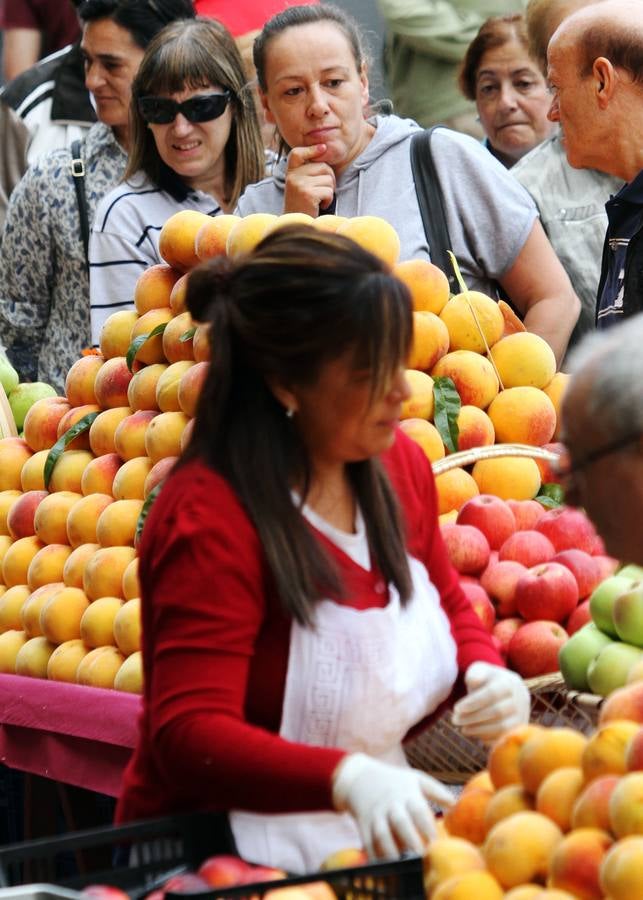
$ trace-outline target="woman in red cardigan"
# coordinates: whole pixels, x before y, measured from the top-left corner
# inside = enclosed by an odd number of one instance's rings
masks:
[[[468,694],[455,705],[455,722],[467,733],[488,741],[529,717],[529,695],[519,676],[507,671],[461,589],[440,537],[433,474],[424,454],[396,428],[402,403],[410,393],[403,372],[413,328],[409,293],[381,261],[344,238],[301,225],[274,231],[249,255],[236,260],[218,257],[190,274],[187,302],[196,320],[211,322],[212,359],[188,449],[164,486],[147,521],[140,550],[145,689],[140,741],[127,772],[118,815],[121,821],[179,811],[219,808],[228,811],[239,852],[245,859],[298,872],[314,870],[330,852],[363,843],[372,855],[394,856],[404,849],[420,850],[434,832],[431,803],[449,804],[450,794],[438,781],[406,765],[401,743],[409,731],[464,687]]]

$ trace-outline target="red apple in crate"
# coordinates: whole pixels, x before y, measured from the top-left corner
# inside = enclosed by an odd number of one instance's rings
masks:
[[[505,659],[507,658],[509,645],[513,636],[519,628],[523,626],[524,620],[519,617],[511,617],[497,621],[492,630],[492,635],[498,642],[498,647],[499,651]]]
[[[586,599],[575,608],[570,615],[565,624],[565,629],[570,637],[587,623],[591,621],[590,604],[589,599]]]
[[[554,556],[551,561],[562,564],[571,571],[577,581],[579,598],[583,600],[589,596],[597,585],[602,581],[600,567],[595,558],[583,550],[574,548],[561,551]]]
[[[192,894],[207,891],[211,885],[202,877],[193,872],[185,872],[170,877],[163,885],[163,893],[167,892],[183,894]]]
[[[489,565],[481,575],[480,583],[495,604],[498,617],[503,618],[514,616],[516,612],[515,597],[515,590],[518,579],[528,571],[527,567],[513,560],[504,560]]]
[[[524,678],[530,678],[558,671],[558,654],[560,647],[568,640],[568,635],[562,626],[556,622],[541,619],[523,624],[516,632],[509,643],[508,654],[508,664]]]
[[[516,529],[516,523],[513,513],[505,501],[495,496],[487,494],[480,494],[465,502],[459,512],[455,523],[475,526],[485,535],[492,550],[497,550]]]
[[[126,892],[119,888],[111,885],[101,884],[89,885],[82,889],[81,893],[83,897],[90,898],[93,900],[130,900],[129,896]]]
[[[507,539],[499,550],[499,560],[513,560],[519,562],[528,568],[548,561],[554,557],[556,551],[551,541],[538,531],[532,530],[517,531]]]
[[[244,882],[246,884],[252,884],[277,880],[281,880],[286,878],[287,874],[284,870],[267,866],[256,865],[252,865]]]
[[[488,596],[486,591],[480,585],[469,582],[461,583],[462,590],[470,601],[474,610],[481,620],[487,631],[491,632],[496,618],[496,611],[494,606]]]
[[[517,580],[515,592],[515,600],[517,611],[526,621],[533,621],[544,618],[561,624],[568,617],[578,604],[578,588],[576,580],[570,570],[559,563],[549,562],[531,568]]]
[[[606,555],[606,548],[603,540],[599,534],[596,534],[593,543],[591,551],[592,555],[596,556],[599,555]]]
[[[232,855],[220,854],[208,858],[203,862],[198,870],[198,875],[209,885],[213,887],[221,887],[244,883],[251,870],[252,866],[239,857]]]
[[[448,555],[453,565],[459,573],[471,575],[481,572],[487,565],[490,552],[488,541],[481,531],[471,525],[459,525],[455,523],[446,523],[441,526],[441,531]]]
[[[616,572],[620,564],[619,561],[612,557],[607,555],[600,554],[593,556],[595,563],[597,563],[600,575],[600,579],[599,583],[601,582]]]
[[[573,548],[583,550],[591,555],[595,542],[596,533],[593,525],[584,513],[577,509],[564,506],[549,510],[539,519],[535,527],[537,531],[549,538],[557,552]]]
[[[515,518],[517,531],[533,529],[537,521],[541,518],[544,513],[544,509],[538,501],[534,500],[508,500],[505,501],[513,513]]]

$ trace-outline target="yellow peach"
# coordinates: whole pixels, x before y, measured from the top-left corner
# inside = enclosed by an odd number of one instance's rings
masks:
[[[114,688],[114,679],[125,658],[116,647],[107,646],[91,649],[80,662],[76,671],[76,680],[78,684],[109,689]]]
[[[17,437],[7,437],[0,440],[0,491],[21,490],[21,472],[24,464],[32,455],[32,450],[25,440]]]
[[[430,312],[413,312],[413,338],[407,363],[408,368],[424,371],[430,371],[440,359],[449,351],[449,335],[446,327],[439,317]]]
[[[482,409],[486,409],[498,393],[499,385],[497,377],[489,360],[478,353],[467,350],[456,350],[450,352],[440,359],[431,372],[432,377],[446,377],[451,378],[459,395],[462,404],[476,406]]]
[[[162,344],[164,356],[170,364],[182,361],[194,362],[193,347],[193,333],[195,329],[195,324],[189,312],[186,311],[172,318],[167,324],[162,336]]]
[[[412,369],[407,369],[405,375],[408,384],[411,391],[411,396],[403,402],[400,416],[401,420],[412,418],[430,419],[433,415],[434,406],[433,387],[433,379],[426,373]]]
[[[578,766],[561,766],[548,774],[541,783],[536,793],[535,806],[537,811],[547,816],[558,825],[562,832],[570,831],[573,811],[575,803],[583,789],[583,770]]]
[[[81,588],[83,587],[83,575],[85,567],[88,561],[101,546],[97,543],[86,543],[80,545],[73,549],[66,561],[63,570],[63,581],[66,586]]]
[[[265,237],[277,220],[277,216],[266,213],[255,213],[243,217],[239,222],[234,223],[228,234],[226,245],[226,254],[233,258],[250,252]]]
[[[74,491],[62,490],[50,494],[41,501],[36,511],[34,519],[34,529],[37,536],[44,544],[63,544],[68,542],[67,523],[70,511],[82,497],[81,493]]]
[[[175,411],[160,413],[149,423],[145,436],[145,448],[146,454],[154,464],[164,457],[173,456],[178,456],[180,452],[180,441],[181,435],[188,421],[188,417],[182,412]]]
[[[482,353],[499,341],[504,331],[504,317],[495,300],[478,291],[467,291],[450,298],[440,314],[441,319],[447,327],[449,334],[451,351],[464,350]]]
[[[94,458],[93,454],[86,450],[73,450],[62,453],[55,464],[49,482],[49,491],[54,492],[68,491],[80,494],[82,477],[85,469]]]
[[[114,689],[131,693],[143,694],[143,676],[142,652],[136,651],[125,659],[118,670],[115,676],[113,685]]]
[[[118,356],[106,360],[97,373],[94,384],[95,395],[97,404],[103,409],[127,406],[128,388],[133,376],[127,365],[126,356]]]
[[[99,339],[99,345],[103,360],[126,356],[131,342],[131,336],[132,330],[138,318],[138,313],[134,310],[120,310],[111,314],[104,322]]]
[[[137,557],[128,564],[123,574],[122,583],[122,596],[128,600],[133,598],[140,597],[140,586],[138,574],[139,564],[139,559]]]
[[[163,226],[159,235],[159,253],[163,260],[179,272],[184,272],[198,264],[199,259],[195,251],[195,241],[201,227],[211,218],[200,212],[193,210],[181,210],[168,218]]]
[[[124,462],[145,455],[145,433],[150,422],[157,413],[151,410],[138,410],[122,418],[115,429],[113,438],[115,451]]]
[[[505,443],[519,443],[542,446],[552,440],[556,424],[556,413],[553,403],[543,391],[534,387],[512,387],[500,392],[491,403],[488,409],[488,414],[494,426],[497,441]]]
[[[80,622],[83,614],[88,607],[90,602],[83,590],[77,588],[63,587],[52,595],[42,607],[40,615],[40,628],[45,638],[55,644],[60,644],[66,641],[80,638]]]
[[[119,547],[133,545],[136,528],[143,504],[142,500],[130,499],[132,500],[116,500],[111,504],[103,509],[97,520],[96,527],[96,538],[101,547]]]
[[[114,634],[114,621],[124,602],[121,598],[113,597],[103,597],[92,601],[85,610],[80,621],[80,637],[88,647],[93,648],[101,646],[116,645]]]
[[[10,535],[7,522],[9,512],[14,503],[22,496],[22,491],[18,489],[11,489],[9,490],[0,491],[0,534],[11,536]]]
[[[181,411],[181,406],[178,399],[179,386],[182,378],[196,363],[185,359],[184,360],[173,362],[158,380],[156,390],[156,400],[158,407],[162,412]]]
[[[93,493],[111,494],[114,478],[121,464],[121,458],[115,453],[109,453],[95,458],[89,462],[83,471],[81,479],[81,493],[86,496]]]
[[[29,565],[27,573],[27,583],[31,591],[51,583],[62,582],[64,566],[71,552],[71,548],[66,544],[48,544],[36,553]]]
[[[31,592],[29,587],[25,584],[11,586],[0,595],[0,632],[4,632],[10,630],[22,630],[22,619],[21,614],[25,603],[29,597]]]
[[[89,440],[90,446],[95,456],[103,456],[116,452],[115,435],[117,427],[126,419],[132,416],[132,409],[127,406],[120,406],[106,409],[100,413],[92,423],[89,430]]]
[[[114,479],[112,491],[115,500],[143,500],[145,480],[152,468],[151,460],[146,456],[140,456],[128,460],[121,466]]]
[[[156,385],[161,375],[167,368],[167,363],[156,363],[146,366],[134,373],[128,387],[128,404],[133,411],[144,410],[158,411],[156,400]]]
[[[80,497],[71,507],[66,520],[67,538],[72,548],[76,548],[83,544],[97,543],[97,536],[96,529],[98,520],[104,509],[114,501],[112,495],[95,493]]]
[[[40,614],[44,606],[48,601],[52,597],[60,590],[66,586],[62,582],[48,584],[38,588],[29,595],[22,608],[21,615],[21,627],[29,638],[40,636],[42,635],[42,630],[40,624]]]
[[[35,535],[17,539],[6,552],[2,561],[2,581],[7,588],[16,585],[26,585],[29,565],[37,552],[45,546]]]
[[[23,491],[38,490],[44,490],[44,467],[49,453],[49,449],[43,449],[34,452],[33,456],[24,463],[21,473],[21,485]]]
[[[483,854],[488,869],[506,890],[526,882],[543,880],[547,877],[549,857],[562,838],[562,833],[556,824],[542,814],[533,811],[517,812],[499,822],[487,834],[483,847]]]
[[[551,380],[543,389],[552,402],[556,411],[557,421],[556,428],[553,436],[555,440],[559,440],[561,427],[561,412],[563,395],[571,377],[569,373],[557,372]]]
[[[435,481],[438,497],[439,515],[454,510],[459,510],[465,502],[480,493],[476,482],[472,476],[461,467],[455,467],[436,476]]]
[[[607,851],[600,868],[600,884],[603,894],[611,900],[632,900],[641,896],[641,873],[643,865],[643,837],[637,835],[628,837],[618,841]]]
[[[72,406],[79,405],[61,397],[47,397],[35,402],[29,409],[25,417],[23,428],[23,438],[33,452],[51,449],[57,438],[58,424],[60,420]],[[73,368],[79,364],[75,363],[69,371],[67,378],[71,380]]]
[[[487,413],[478,407],[471,405],[463,405],[460,409],[457,419],[458,431],[458,439],[457,450],[462,451],[477,447],[494,445],[495,439],[495,432],[493,424]]]
[[[240,221],[240,216],[231,213],[208,218],[208,221],[204,222],[196,233],[195,242],[195,255],[202,261],[221,255],[225,255],[228,236],[234,225]]]
[[[437,429],[434,425],[424,419],[416,418],[405,419],[400,422],[400,429],[404,432],[421,447],[428,459],[433,462],[444,457],[445,453],[445,448],[441,437]]]
[[[121,609],[117,611],[114,621],[113,631],[116,644],[125,657],[141,649],[141,621],[140,598],[132,598],[124,603]]]
[[[527,386],[542,389],[550,383],[556,372],[556,361],[554,353],[550,346],[543,338],[531,332],[525,331],[503,337],[490,349],[490,354],[504,388]]]
[[[427,311],[439,316],[449,298],[449,283],[447,277],[439,267],[423,259],[413,259],[397,263],[393,268],[393,272],[410,290],[414,311]]]
[[[569,727],[551,727],[539,731],[528,737],[518,753],[518,765],[522,784],[530,793],[535,794],[543,781],[551,772],[563,766],[580,767],[583,753],[588,742],[587,736]]]
[[[170,296],[173,288],[182,274],[170,266],[162,263],[150,266],[144,270],[137,280],[134,292],[134,302],[136,313],[140,316],[152,309],[170,307]]]
[[[503,457],[496,459],[479,460],[473,467],[472,476],[481,494],[492,494],[506,500],[528,500],[536,496],[541,484],[540,472],[534,460],[527,457]]]
[[[88,597],[93,600],[103,596],[122,596],[122,582],[123,574],[127,566],[136,556],[136,552],[132,546],[100,548],[87,562],[83,576],[83,588]]]
[[[16,660],[18,652],[21,648],[27,642],[28,638],[25,632],[21,630],[8,630],[0,635],[0,673],[5,674],[14,674],[16,669]]]
[[[47,664],[47,676],[48,680],[70,683],[76,683],[76,673],[79,662],[89,653],[89,648],[79,639],[71,639],[60,644],[52,653]]]
[[[351,239],[366,250],[379,258],[391,268],[397,263],[400,252],[400,239],[395,229],[385,219],[376,216],[364,215],[350,218],[338,228],[337,233]]]
[[[49,659],[55,649],[55,645],[47,640],[43,635],[28,639],[18,650],[15,660],[15,670],[18,675],[30,677],[47,678],[47,667]]]

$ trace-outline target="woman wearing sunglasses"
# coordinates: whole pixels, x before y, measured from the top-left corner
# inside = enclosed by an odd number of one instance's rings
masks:
[[[242,61],[233,38],[220,22],[200,18],[178,22],[164,29],[147,49],[132,88],[131,123],[131,148],[124,182],[104,198],[96,213],[90,243],[90,291],[93,345],[97,345],[104,320],[116,310],[132,308],[135,283],[145,268],[161,261],[158,249],[159,232],[168,218],[180,209],[193,209],[212,216],[232,211],[244,188],[265,174],[265,156],[252,97],[246,90]]]

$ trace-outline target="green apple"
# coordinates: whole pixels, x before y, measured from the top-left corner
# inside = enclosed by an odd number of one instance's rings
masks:
[[[643,567],[633,564],[626,564],[616,573],[620,576],[631,578],[635,580],[643,581]]]
[[[587,675],[589,665],[602,649],[613,642],[610,638],[599,629],[594,623],[590,622],[575,632],[561,648],[559,652],[559,666],[567,687],[573,690],[590,691]]]
[[[615,641],[604,647],[592,661],[588,667],[587,678],[590,689],[593,693],[606,697],[616,689],[624,686],[631,666],[643,658],[643,650],[630,644]]]
[[[618,638],[613,619],[613,607],[617,597],[629,590],[636,584],[636,579],[617,574],[609,577],[599,584],[592,593],[590,597],[590,612],[592,620],[602,632],[613,638]]]
[[[26,415],[30,407],[38,400],[48,397],[57,396],[57,392],[51,385],[41,382],[25,382],[17,385],[8,395],[8,399],[18,431],[22,430]]]
[[[632,588],[616,598],[612,612],[614,625],[618,635],[621,640],[639,647],[643,647],[643,582],[636,582]]]
[[[0,383],[7,394],[15,388],[16,388],[19,382],[19,378],[18,374],[4,354],[0,353]]]

